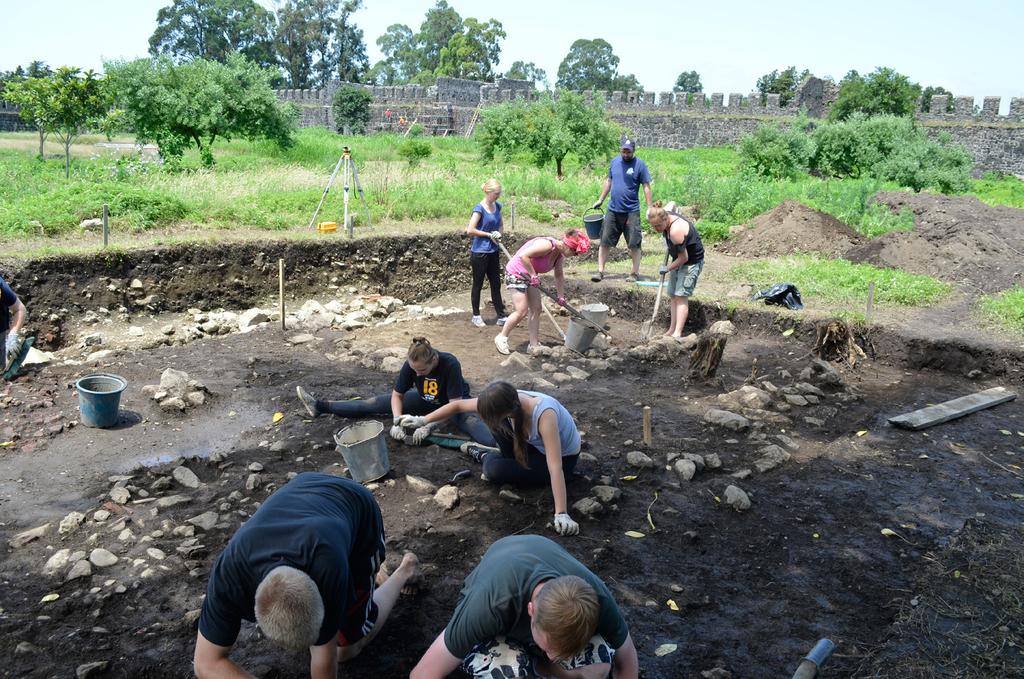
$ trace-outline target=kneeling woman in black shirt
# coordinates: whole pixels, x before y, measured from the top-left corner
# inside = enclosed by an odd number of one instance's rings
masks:
[[[350,418],[392,414],[393,424],[389,434],[396,440],[404,440],[405,433],[399,423],[402,414],[426,415],[450,402],[470,397],[470,388],[463,378],[460,362],[453,354],[436,351],[425,337],[416,337],[412,341],[405,363],[400,371],[393,392],[368,399],[339,401],[318,400],[301,387],[297,387],[297,395],[312,418],[327,413]],[[456,426],[475,441],[488,446],[495,446],[496,442],[490,431],[475,414],[459,413],[451,418]],[[413,442],[419,444],[429,435],[437,423],[416,430],[413,434]]]

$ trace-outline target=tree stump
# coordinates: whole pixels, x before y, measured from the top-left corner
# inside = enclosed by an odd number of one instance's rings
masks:
[[[689,373],[691,378],[708,380],[715,376],[728,340],[728,335],[718,333],[704,332],[699,337],[696,345],[691,354]]]
[[[853,332],[848,323],[840,319],[831,319],[826,323],[817,327],[817,337],[813,351],[814,355],[823,360],[829,361],[841,359],[846,361],[850,366],[854,366],[859,358],[866,358],[865,353],[855,341]]]

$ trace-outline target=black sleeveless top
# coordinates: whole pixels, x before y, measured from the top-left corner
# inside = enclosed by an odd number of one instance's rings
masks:
[[[687,264],[695,264],[703,261],[704,257],[704,249],[698,232],[695,225],[676,213],[668,212],[672,217],[676,217],[686,222],[689,226],[688,235],[682,244],[674,244],[670,237],[671,222],[669,228],[665,230],[664,235],[670,257],[670,259],[676,259],[683,248],[687,251]]]

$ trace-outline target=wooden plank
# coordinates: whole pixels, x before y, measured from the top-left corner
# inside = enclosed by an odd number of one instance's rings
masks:
[[[917,410],[909,413],[889,418],[889,423],[903,428],[914,430],[923,429],[1016,399],[1017,394],[1003,387],[996,387]]]

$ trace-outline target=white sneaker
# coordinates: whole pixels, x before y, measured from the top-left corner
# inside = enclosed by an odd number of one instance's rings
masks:
[[[471,321],[472,325],[479,327],[484,327],[485,323],[480,315],[475,315],[477,316],[472,316]]]
[[[499,334],[494,337],[494,342],[498,352],[504,355],[509,355],[511,352],[509,345],[508,338],[500,334]]]
[[[507,316],[501,316],[497,318],[496,323],[497,326],[503,326],[506,322],[508,318]]]

